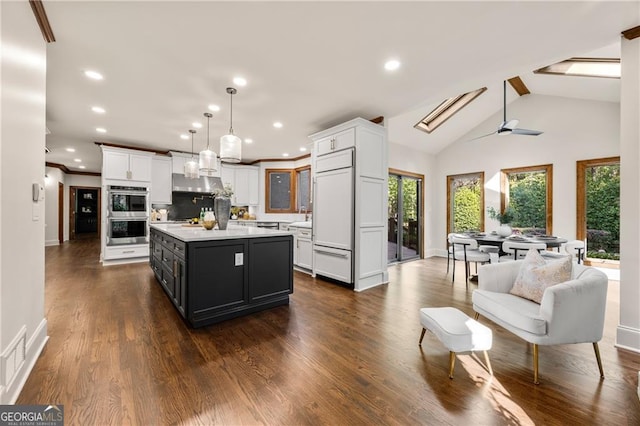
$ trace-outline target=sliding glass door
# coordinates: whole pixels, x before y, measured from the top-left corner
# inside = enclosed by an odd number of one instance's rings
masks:
[[[422,243],[422,216],[420,207],[422,203],[422,179],[414,176],[390,173],[389,178],[388,245],[388,262],[395,262],[416,258],[420,258]]]

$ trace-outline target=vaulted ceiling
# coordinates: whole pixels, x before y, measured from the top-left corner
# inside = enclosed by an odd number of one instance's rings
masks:
[[[502,108],[502,80],[519,74],[532,93],[618,102],[619,80],[533,75],[532,70],[569,57],[619,53],[620,32],[640,24],[639,2],[307,2],[118,2],[46,1],[45,6],[56,40],[47,49],[47,127],[48,162],[61,163],[74,170],[82,163],[88,172],[101,170],[101,156],[95,140],[162,150],[190,151],[191,142],[180,138],[197,120],[205,125],[196,135],[195,151],[206,146],[206,120],[203,115],[210,103],[220,105],[211,122],[211,142],[217,151],[219,137],[229,129],[229,98],[225,91],[236,75],[246,78],[249,84],[239,88],[233,104],[233,125],[236,135],[254,140],[243,146],[243,160],[302,156],[308,146],[307,135],[351,118],[385,116],[391,141],[434,154]],[[412,127],[443,99],[485,86],[490,89],[454,118],[429,135]],[[395,72],[384,71],[383,64],[393,57],[402,63]],[[103,81],[88,80],[82,73],[90,69],[103,73]],[[102,106],[107,113],[92,113],[91,106]],[[518,96],[512,89],[508,94],[508,103]],[[281,130],[272,127],[275,120],[283,123]],[[108,133],[98,134],[95,127],[104,127]],[[65,151],[68,146],[77,150],[72,154]]]

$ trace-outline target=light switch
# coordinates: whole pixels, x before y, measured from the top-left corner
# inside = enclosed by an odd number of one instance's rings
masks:
[[[243,253],[235,253],[235,266],[242,266],[243,264]]]

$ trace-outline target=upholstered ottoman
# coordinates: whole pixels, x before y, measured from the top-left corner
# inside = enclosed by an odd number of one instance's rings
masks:
[[[420,309],[420,320],[423,327],[420,338],[419,345],[421,344],[427,329],[431,331],[443,344],[450,352],[450,365],[449,378],[453,379],[454,366],[457,352],[478,351],[483,351],[489,373],[493,375],[487,351],[492,347],[492,333],[490,329],[471,318],[461,311],[455,308],[449,307],[441,307],[439,308],[424,308]]]

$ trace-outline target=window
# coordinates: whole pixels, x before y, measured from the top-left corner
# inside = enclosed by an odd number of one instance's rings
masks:
[[[592,262],[596,259],[605,259],[599,262],[613,263],[610,261],[619,261],[620,254],[620,157],[612,157],[577,162],[577,226],[576,235],[579,240],[586,240],[587,251],[586,256]]]
[[[484,172],[471,173],[447,176],[447,233],[470,231],[484,231]]]
[[[388,183],[388,262],[402,261],[421,257],[423,234],[422,204],[423,196],[423,184],[424,176],[417,174],[394,169],[390,169]]]
[[[619,58],[572,58],[535,70],[534,73],[573,76],[591,77],[612,78],[621,78],[621,64]]]
[[[508,206],[515,215],[511,227],[522,232],[538,232],[548,234],[552,234],[552,165],[541,165],[528,167],[507,169],[501,170],[501,212]]]
[[[415,128],[430,133],[476,98],[488,89],[484,87],[477,90],[453,97],[445,100],[413,127]]]
[[[296,169],[266,169],[266,189],[265,193],[266,197],[265,213],[296,213],[303,211],[311,212],[311,186],[310,165]]]

